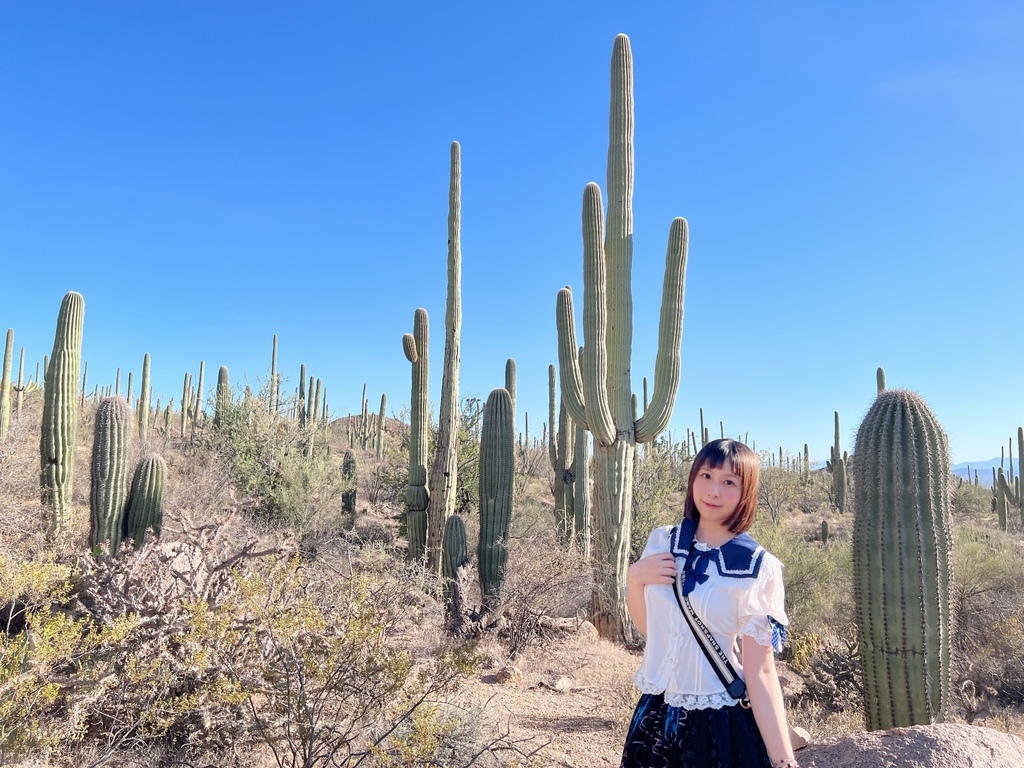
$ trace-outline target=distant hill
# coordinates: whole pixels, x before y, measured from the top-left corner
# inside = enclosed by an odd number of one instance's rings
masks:
[[[973,482],[974,476],[974,472],[977,471],[980,485],[987,487],[991,487],[992,483],[992,468],[998,469],[1002,460],[997,457],[986,461],[970,462],[966,462],[953,465],[952,470],[955,475],[962,477]],[[1014,474],[1017,474],[1017,458],[1014,456]],[[1008,459],[1004,464],[1004,471],[1009,469]]]

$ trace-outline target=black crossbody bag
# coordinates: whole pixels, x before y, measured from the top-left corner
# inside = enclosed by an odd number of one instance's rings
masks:
[[[742,706],[749,707],[749,700],[746,695],[746,686],[744,680],[738,676],[725,653],[717,642],[712,633],[696,614],[692,607],[688,596],[682,594],[682,573],[677,573],[673,588],[677,602],[687,624],[693,633],[702,651],[729,695],[733,698],[739,700]],[[690,547],[694,546],[691,540]]]

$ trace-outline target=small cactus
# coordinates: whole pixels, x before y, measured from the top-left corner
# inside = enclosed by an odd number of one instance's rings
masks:
[[[108,545],[110,554],[116,554],[122,541],[125,511],[129,494],[129,461],[132,426],[132,413],[127,401],[120,397],[109,397],[102,400],[96,413],[92,459],[90,505],[91,515],[90,546],[96,553],[105,541]]]
[[[159,538],[162,528],[164,487],[167,470],[165,460],[157,454],[151,454],[140,462],[135,470],[125,517],[124,539],[132,539],[136,548],[142,545],[148,530],[152,530],[155,537]]]
[[[344,489],[342,492],[342,511],[346,514],[354,516],[356,512],[356,502],[358,471],[357,462],[355,456],[351,450],[346,450],[342,462],[342,476],[344,483]]]

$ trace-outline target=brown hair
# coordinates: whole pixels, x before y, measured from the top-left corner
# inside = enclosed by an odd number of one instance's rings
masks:
[[[743,484],[741,498],[736,510],[723,524],[732,533],[741,533],[749,529],[755,518],[757,509],[759,474],[759,460],[752,450],[743,443],[729,439],[717,439],[706,444],[698,453],[694,460],[689,474],[687,490],[684,506],[684,517],[693,520],[700,520],[700,515],[693,498],[694,482],[699,471],[706,467],[718,469],[728,462]]]

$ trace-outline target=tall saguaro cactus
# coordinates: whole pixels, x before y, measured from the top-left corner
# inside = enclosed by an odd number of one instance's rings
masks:
[[[898,389],[881,391],[858,429],[853,463],[855,512],[852,548],[855,602],[860,651],[863,657],[866,724],[870,730],[925,724],[941,720],[947,704],[950,684],[951,557],[949,467],[949,450],[944,430],[924,401],[914,392]]]
[[[11,420],[11,407],[12,373],[14,341],[14,329],[8,329],[6,339],[3,359],[2,376],[0,376],[0,442],[6,442]]]
[[[421,308],[415,310],[413,333],[403,335],[403,350],[411,365],[410,444],[407,495],[407,528],[409,545],[408,554],[410,560],[419,560],[425,553],[427,532],[428,484],[426,461],[428,450],[429,404],[428,394],[429,372],[429,322],[426,310]]]
[[[151,375],[150,371],[151,361],[150,355],[147,352],[144,357],[141,380],[139,402],[138,400],[137,417],[138,427],[140,438],[144,441],[147,439],[150,413],[151,384],[150,386]]]
[[[512,403],[509,393],[504,388],[492,390],[485,404],[481,437],[479,463],[480,535],[478,549],[479,574],[484,606],[492,609],[499,600],[504,580],[504,571],[508,554],[507,544],[513,507],[514,450],[515,444]]]
[[[77,435],[79,409],[77,387],[81,364],[82,339],[84,326],[84,298],[78,292],[68,292],[63,299],[58,316],[53,349],[45,373],[44,398],[41,438],[41,487],[43,504],[48,508],[47,532],[51,535],[64,529],[71,506],[74,469],[74,457]]]
[[[845,513],[847,504],[847,454],[841,451],[840,438],[841,438],[840,419],[838,412],[834,412],[834,443],[830,451],[831,461],[827,463],[827,468],[832,472],[832,484],[836,507],[840,513]],[[878,389],[879,394],[884,390]]]
[[[459,407],[459,384],[462,314],[461,293],[461,156],[459,142],[452,142],[450,150],[450,170],[447,273],[448,277],[445,326],[446,336],[437,440],[434,460],[429,480],[430,485],[427,539],[427,561],[430,569],[440,573],[443,536],[445,521],[454,512],[458,462],[457,458]]]
[[[116,554],[122,541],[124,518],[129,492],[129,462],[132,427],[132,411],[126,400],[120,397],[107,397],[102,400],[96,412],[92,458],[90,505],[91,513],[90,546],[95,550],[108,541],[110,554]]]
[[[593,494],[595,569],[592,619],[603,637],[626,638],[631,634],[623,593],[630,549],[633,464],[637,443],[650,442],[668,425],[680,379],[680,355],[687,246],[687,222],[681,217],[671,223],[666,261],[653,394],[649,407],[641,418],[634,420],[631,387],[632,315],[631,271],[633,236],[632,209],[634,162],[633,140],[634,126],[632,57],[627,36],[618,35],[612,53],[607,233],[605,227],[600,188],[592,182],[585,188],[583,206],[584,280],[584,349],[578,361],[572,295],[568,286],[558,293],[557,320],[562,397],[574,422],[594,435],[594,475]]]

